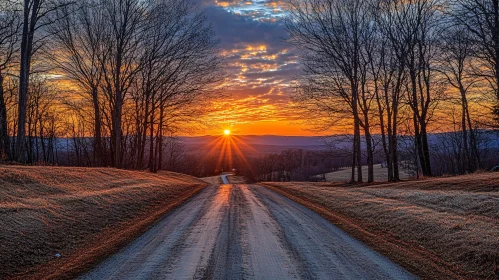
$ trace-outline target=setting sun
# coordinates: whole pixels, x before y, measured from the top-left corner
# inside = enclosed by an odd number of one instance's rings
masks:
[[[224,131],[224,135],[230,135],[231,133],[231,131],[227,129],[225,130]]]

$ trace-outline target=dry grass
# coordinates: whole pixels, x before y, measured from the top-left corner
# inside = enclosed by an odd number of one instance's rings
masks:
[[[337,171],[325,174],[326,182],[349,182],[351,178],[351,169],[343,169]],[[381,167],[381,164],[375,164],[374,167],[374,182],[388,182],[388,168]],[[368,166],[362,166],[362,173],[364,180],[367,180],[368,170]],[[405,179],[409,179],[409,174],[403,170],[400,170],[400,179],[404,180]],[[357,176],[357,170],[354,175]]]
[[[223,184],[223,182],[221,178],[221,176],[215,176],[211,177],[204,177],[199,179],[213,185],[218,185]]]
[[[346,186],[341,184],[321,183],[266,183],[265,185],[316,211],[355,237],[398,262],[409,270],[427,279],[464,279],[468,278],[499,279],[499,174],[484,173],[450,178],[442,178],[400,183],[357,186]]]
[[[149,173],[102,168],[96,169],[84,168],[3,166],[0,166],[0,261],[0,279],[9,278],[29,279],[52,278],[71,278],[99,260],[115,251],[141,233],[165,213],[202,189],[207,184],[190,176],[165,172],[157,175]]]
[[[232,175],[228,176],[228,179],[231,184],[245,184],[246,182],[245,178],[242,176],[241,176]]]
[[[200,178],[200,180],[204,181],[210,184],[219,185],[223,184],[223,182],[221,176],[215,176],[211,177],[208,177]],[[246,182],[245,178],[241,176],[231,175],[230,174],[227,178],[231,184],[245,184]]]

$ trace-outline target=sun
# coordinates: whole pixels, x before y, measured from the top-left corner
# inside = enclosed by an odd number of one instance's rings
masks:
[[[224,135],[228,136],[229,135],[231,134],[231,131],[227,129],[225,130],[224,131]]]

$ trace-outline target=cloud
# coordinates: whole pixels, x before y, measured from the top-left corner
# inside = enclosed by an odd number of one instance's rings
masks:
[[[216,6],[211,6],[206,9],[206,15],[209,21],[212,23],[216,33],[222,40],[222,45],[231,47],[238,44],[247,44],[254,45],[261,44],[270,45],[273,47],[284,47],[283,39],[287,36],[284,27],[282,19],[274,22],[262,21],[257,20],[248,15],[238,14],[224,8]]]
[[[217,101],[212,105],[217,108],[217,112],[210,116],[214,122],[247,123],[262,121],[280,121],[293,118],[294,113],[287,109],[290,102],[289,95],[292,91],[288,86],[299,70],[298,58],[294,49],[285,42],[286,34],[284,22],[284,5],[282,1],[272,1],[206,0],[201,3],[207,18],[221,42],[220,46],[228,64],[228,70],[230,77],[226,90],[233,96],[229,100]]]

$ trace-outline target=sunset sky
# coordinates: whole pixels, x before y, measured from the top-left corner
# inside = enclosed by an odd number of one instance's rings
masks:
[[[250,1],[228,0],[219,1],[211,0],[199,0],[208,18],[221,42],[222,52],[228,60],[230,74],[226,88],[231,97],[227,99],[216,103],[217,111],[207,116],[217,127],[203,132],[207,134],[222,134],[224,129],[231,129],[234,134],[255,135],[271,134],[278,135],[312,135],[313,133],[306,130],[289,107],[290,100],[289,95],[291,91],[289,85],[293,77],[298,74],[298,58],[294,49],[282,39],[287,35],[282,21],[285,14],[283,1],[267,0],[256,0]]]

